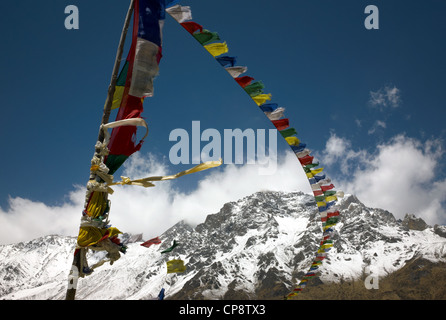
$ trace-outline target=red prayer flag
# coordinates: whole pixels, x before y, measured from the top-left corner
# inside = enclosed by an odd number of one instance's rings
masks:
[[[331,184],[327,186],[321,186],[321,190],[324,192],[334,188],[334,186],[335,185]]]
[[[191,34],[199,30],[201,32],[203,31],[203,27],[197,23],[196,23],[192,21],[187,21],[189,22],[184,22],[180,24]]]
[[[286,118],[286,119],[275,120],[273,121],[272,122],[277,129],[278,130],[280,131],[285,129],[289,127],[289,119]]]
[[[327,215],[328,219],[329,218],[336,216],[339,216],[340,212],[339,214],[339,211],[335,211],[337,212],[329,212]]]
[[[298,158],[300,162],[302,165],[306,165],[311,164],[314,158],[315,157],[311,156],[308,155],[300,158]]]
[[[140,245],[148,248],[153,244],[159,244],[161,243],[161,239],[160,241],[159,237],[157,237],[152,239],[145,241],[147,242],[145,242]]]
[[[111,153],[109,154],[130,156],[135,152],[140,150],[143,140],[136,144],[135,143],[134,138],[137,129],[136,126],[122,126],[113,129],[110,141],[108,147]],[[143,102],[142,98],[135,97],[130,95],[124,94],[122,106],[119,110],[116,120],[130,119],[139,117],[143,111]],[[128,90],[127,86],[124,90]]]
[[[243,88],[244,88],[252,82],[255,79],[249,76],[241,76],[243,77],[239,77],[235,78],[235,81]]]
[[[129,50],[126,64],[127,68],[120,72],[125,72],[125,84],[119,109],[115,121],[134,118],[140,118],[143,111],[143,98],[149,94],[150,84],[153,80],[148,69],[152,67],[152,61],[146,57],[148,55],[147,50],[156,55],[156,62],[159,63],[161,56],[161,27],[159,27],[159,22],[148,20],[153,19],[163,20],[164,10],[161,2],[144,0],[135,1],[133,20],[132,41]],[[137,127],[134,125],[120,126],[113,129],[108,146],[110,152],[105,161],[110,170],[110,174],[116,171],[125,159],[141,148],[143,141],[136,142],[136,137]],[[158,25],[157,29],[152,24]]]

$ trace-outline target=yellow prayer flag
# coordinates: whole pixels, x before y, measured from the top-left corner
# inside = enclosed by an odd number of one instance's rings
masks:
[[[335,196],[328,196],[324,199],[328,202],[337,200],[337,197]]]
[[[285,139],[289,145],[291,145],[296,146],[300,144],[300,140],[296,137],[294,136],[290,136],[292,137],[286,137]]]
[[[259,106],[266,102],[267,101],[271,100],[271,94],[261,94],[251,97],[254,102]]]
[[[212,43],[204,46],[205,49],[214,57],[215,57],[228,52],[228,47],[226,43],[226,42],[222,43]]]
[[[95,227],[81,226],[79,232],[77,242],[80,247],[85,247],[97,244],[108,232],[108,237],[113,237],[117,235],[123,233],[115,227],[111,227],[107,229],[100,229]]]
[[[123,86],[116,86],[115,88],[115,92],[113,98],[111,110],[113,110],[119,108],[121,104],[122,99],[124,92],[125,87]]]
[[[320,207],[326,206],[326,202],[322,201],[318,201],[320,202],[317,202],[317,206]]]
[[[108,204],[105,194],[102,192],[93,192],[87,206],[86,210],[89,216],[93,218],[96,218],[102,214],[105,210]]]
[[[183,261],[178,259],[179,260],[171,260],[166,262],[167,266],[167,273],[180,273],[186,271],[186,266],[185,266]]]
[[[309,170],[312,172],[307,172],[306,175],[308,178],[312,178],[315,175],[323,171],[324,168],[319,168],[317,169],[313,169]]]
[[[153,181],[162,181],[175,179],[180,177],[186,175],[201,171],[220,166],[223,162],[221,158],[219,161],[208,161],[200,164],[194,167],[178,173],[173,175],[165,176],[156,176],[133,180],[127,177],[121,176],[122,181],[109,184],[110,186],[115,185],[137,185],[145,187],[151,187],[155,185],[150,182]]]
[[[312,169],[310,170],[313,175],[317,174],[323,171],[324,168],[319,168],[317,169]]]

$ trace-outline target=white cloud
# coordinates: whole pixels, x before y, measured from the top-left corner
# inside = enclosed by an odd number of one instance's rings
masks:
[[[364,150],[355,151],[350,148],[350,142],[333,134],[328,141],[324,153],[330,162],[333,162],[332,143],[348,146],[341,156],[336,155],[337,162],[343,175],[337,178],[336,184],[347,193],[355,194],[366,205],[385,209],[391,212],[398,218],[403,218],[406,213],[412,213],[424,219],[431,224],[444,222],[446,218],[446,212],[444,205],[446,198],[446,179],[438,179],[436,173],[441,163],[441,159],[444,154],[440,141],[434,139],[423,142],[401,135],[396,136],[386,143],[377,146],[375,153]]]
[[[382,208],[394,213],[397,218],[402,218],[405,213],[413,213],[431,223],[444,223],[446,215],[445,207],[446,195],[446,179],[437,179],[436,172],[444,153],[438,140],[430,140],[423,142],[400,135],[381,145],[373,152],[365,150],[354,150],[350,141],[332,134],[328,140],[324,152],[312,152],[321,159],[321,166],[330,165],[325,171],[333,181],[337,189],[349,193],[356,194],[360,200],[369,206]],[[193,174],[201,178],[196,189],[186,193],[178,190],[175,180],[156,182],[156,187],[146,189],[138,186],[114,186],[115,193],[109,197],[111,201],[110,219],[112,224],[124,232],[143,233],[145,238],[155,237],[180,220],[185,219],[194,224],[203,222],[207,214],[218,212],[224,203],[236,200],[260,190],[291,191],[299,190],[310,194],[308,181],[295,155],[289,152],[284,156],[280,156],[276,172],[272,175],[259,175],[259,167],[255,165],[228,165],[202,173]],[[9,208],[0,210],[0,224],[3,228],[0,237],[0,244],[30,240],[47,234],[77,235],[85,194],[85,186],[77,186],[68,196],[66,202],[58,206],[49,206],[43,203],[16,197],[9,200]],[[126,162],[123,174],[133,178],[176,173],[168,169],[163,160],[149,154],[142,155],[137,153]],[[340,176],[330,169],[339,164]],[[186,176],[179,179],[187,179],[192,176]]]
[[[384,106],[385,107],[390,107],[395,108],[399,106],[401,102],[400,91],[397,87],[393,86],[394,87],[386,86],[376,91],[370,91],[370,99],[369,101],[372,106],[380,107],[382,110]]]
[[[373,126],[368,130],[368,134],[370,135],[374,133],[380,128],[386,129],[386,122],[380,120],[376,120]]]
[[[332,134],[328,141],[327,140],[326,147],[324,153],[324,164],[329,165],[333,164],[336,161],[341,157],[345,155],[347,149],[351,147],[351,145],[350,141],[338,137],[334,134]]]
[[[261,190],[290,191],[300,190],[309,193],[311,192],[307,179],[295,155],[290,152],[280,157],[276,172],[272,175],[259,175],[259,165],[226,165],[222,168],[194,174],[202,177],[196,189],[188,193],[177,191],[175,180],[156,182],[156,187],[144,188],[137,186],[114,186],[115,193],[110,195],[111,205],[110,218],[111,224],[124,232],[137,233],[143,233],[145,238],[149,238],[159,235],[181,219],[185,219],[194,224],[203,222],[207,215],[218,212],[225,202],[233,201]],[[67,202],[59,206],[52,207],[40,202],[35,202],[21,198],[10,198],[10,207],[6,210],[0,209],[0,222],[2,229],[0,236],[0,244],[30,240],[47,234],[59,234],[73,236],[77,236],[81,214],[84,203],[85,187],[76,187],[74,191],[70,193]],[[123,175],[135,178],[176,173],[169,170],[162,160],[149,154],[143,155],[136,153],[125,164]],[[185,176],[178,179],[187,179],[192,176]]]
[[[3,211],[0,207],[0,224],[2,227],[2,231],[0,235],[0,244],[9,243],[33,239],[42,235],[57,234],[75,235],[78,229],[83,205],[83,199],[85,195],[85,191],[80,189],[80,187],[76,187],[74,191],[70,193],[68,202],[58,206],[49,206],[41,202],[34,202],[30,200],[17,197],[9,199],[9,207],[7,211]]]
[[[364,150],[356,151],[352,150],[350,141],[339,137],[336,134],[332,133],[330,137],[326,143],[325,149],[320,155],[320,152],[315,153],[322,159],[322,165],[332,165],[336,163],[338,164],[342,173],[345,174],[350,173],[352,165],[356,164],[360,164],[366,160],[367,156],[366,152]]]

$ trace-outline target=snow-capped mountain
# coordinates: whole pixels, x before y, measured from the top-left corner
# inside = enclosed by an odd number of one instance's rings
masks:
[[[321,224],[313,197],[299,192],[268,192],[257,193],[234,202],[226,203],[218,213],[208,215],[204,222],[194,227],[182,221],[173,226],[160,236],[162,243],[148,248],[140,246],[143,240],[141,236],[123,235],[122,239],[128,246],[127,253],[112,265],[105,264],[86,277],[79,280],[76,299],[156,299],[161,289],[165,289],[166,299],[280,299],[289,292],[307,271],[314,257],[322,236]],[[334,246],[320,268],[319,278],[323,283],[357,279],[368,272],[380,277],[384,277],[404,267],[407,261],[422,258],[437,263],[446,262],[446,228],[442,226],[427,226],[422,220],[408,214],[403,221],[397,221],[392,214],[384,210],[365,207],[354,195],[347,195],[340,201],[341,219],[335,228]],[[0,246],[0,299],[64,299],[76,239],[51,235],[25,243]],[[179,259],[184,260],[187,270],[182,273],[167,274],[166,260]],[[171,252],[164,254],[160,252],[172,245],[174,239],[180,244]],[[89,259],[98,259],[102,253],[94,253]]]

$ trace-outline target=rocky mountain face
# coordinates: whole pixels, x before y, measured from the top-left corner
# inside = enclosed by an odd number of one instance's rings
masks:
[[[203,223],[193,227],[182,221],[174,225],[160,236],[162,243],[148,248],[140,246],[143,240],[141,235],[123,235],[122,239],[128,246],[127,253],[112,265],[105,264],[78,282],[77,299],[155,299],[163,287],[167,299],[282,299],[307,271],[314,257],[322,236],[322,227],[313,197],[299,192],[258,192],[248,197],[225,204],[218,213],[210,214]],[[361,288],[367,276],[372,276],[381,282],[418,264],[413,261],[425,261],[424,265],[432,265],[419,278],[427,277],[430,270],[438,274],[446,264],[446,227],[437,225],[432,228],[413,215],[408,215],[401,221],[396,220],[389,211],[365,207],[354,195],[347,195],[340,202],[341,219],[335,227],[334,246],[320,268],[319,276],[312,281],[315,287],[359,281]],[[76,239],[51,235],[28,242],[0,246],[0,299],[64,299]],[[183,273],[167,274],[166,260],[179,259],[184,261],[187,268]],[[174,239],[180,244],[171,252],[162,255],[161,251],[171,246]],[[95,261],[103,257],[101,252],[89,254],[89,261]],[[306,290],[299,296],[305,296]]]

